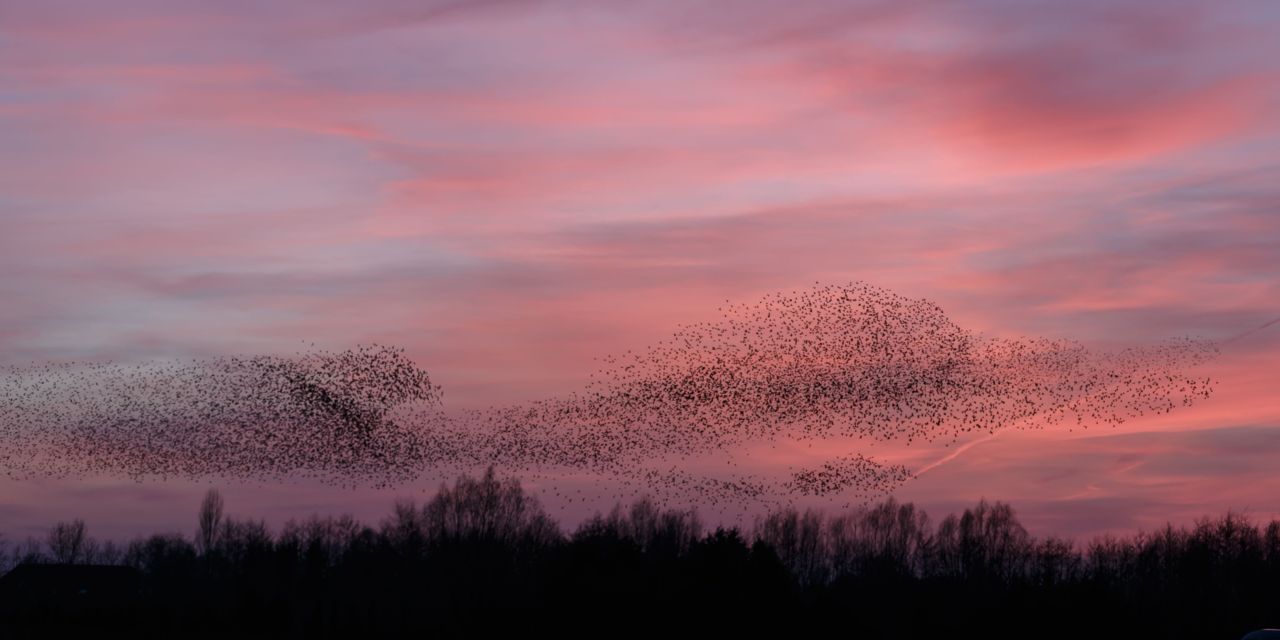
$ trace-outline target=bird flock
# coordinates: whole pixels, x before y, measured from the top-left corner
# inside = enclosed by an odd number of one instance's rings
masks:
[[[1192,371],[1219,352],[1214,342],[1186,339],[1102,352],[1065,339],[986,337],[957,325],[935,304],[857,282],[769,295],[755,302],[724,306],[717,320],[686,326],[649,348],[605,359],[582,390],[542,401],[452,413],[443,410],[441,388],[400,349],[373,345],[340,352],[313,351],[291,356],[228,357],[141,365],[64,363],[8,368],[0,379],[0,465],[12,477],[120,474],[135,478],[216,476],[251,479],[314,477],[342,484],[396,485],[430,472],[492,464],[542,478],[577,472],[610,479],[635,492],[699,503],[785,503],[801,497],[877,497],[911,479],[910,470],[853,451],[776,477],[738,473],[692,473],[690,461],[716,458],[735,466],[735,452],[761,445],[818,441],[956,442],[971,435],[1015,427],[1115,425],[1139,416],[1171,411],[1212,394],[1213,381]]]
[[[391,408],[406,402],[438,403],[441,389],[400,350],[374,346],[337,353],[315,352],[293,357],[231,357],[139,365],[67,363],[9,369],[0,392],[0,461],[11,476],[66,476],[90,473],[117,473],[133,477],[222,475],[237,477],[297,476],[362,477],[388,483],[413,477],[413,470],[430,457],[429,442],[410,424],[390,418]]]

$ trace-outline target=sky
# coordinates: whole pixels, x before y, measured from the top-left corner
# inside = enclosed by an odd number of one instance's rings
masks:
[[[449,410],[533,400],[581,388],[598,357],[650,345],[683,324],[712,319],[719,304],[822,283],[866,282],[940,304],[957,323],[988,335],[1068,338],[1099,346],[1141,345],[1180,335],[1224,341],[1280,317],[1280,4],[1269,1],[883,2],[766,1],[596,2],[569,0],[195,2],[178,0],[0,2],[0,365],[77,361],[139,362],[232,354],[291,354],[312,344],[336,350],[369,343],[399,345],[443,387]],[[1236,509],[1261,518],[1280,517],[1280,404],[1274,372],[1280,357],[1280,326],[1230,341],[1206,371],[1219,382],[1215,396],[1186,411],[1097,429],[1010,431],[973,443],[894,493],[939,515],[985,498],[1011,501],[1033,533],[1078,537],[1157,526]],[[0,529],[12,538],[38,534],[58,518],[85,517],[92,533],[117,538],[152,529],[190,530],[204,488],[222,486],[231,512],[269,519],[345,510],[376,521],[398,496],[427,496],[437,480],[391,490],[193,480],[16,480],[0,476]],[[565,506],[544,495],[553,512],[570,522],[613,498]],[[902,453],[919,469],[955,452],[924,448]],[[800,444],[771,459],[800,461],[823,454]]]

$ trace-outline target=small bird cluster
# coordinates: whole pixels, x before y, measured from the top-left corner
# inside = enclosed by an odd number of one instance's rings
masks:
[[[11,474],[113,472],[135,475],[315,476],[354,482],[397,483],[431,470],[492,464],[540,475],[561,469],[613,478],[647,493],[711,501],[772,502],[790,497],[888,493],[911,476],[902,466],[882,464],[860,454],[840,456],[782,480],[740,475],[725,479],[665,469],[673,461],[728,453],[749,444],[852,437],[905,442],[958,440],[973,433],[1059,424],[1118,424],[1136,416],[1173,410],[1210,394],[1213,382],[1188,372],[1217,353],[1215,344],[1188,339],[1103,353],[1066,340],[987,338],[954,324],[937,305],[861,283],[773,294],[753,303],[725,306],[718,320],[680,328],[670,338],[641,351],[608,358],[582,391],[536,402],[447,415],[439,411],[440,388],[400,350],[376,346],[338,353],[306,353],[291,357],[220,358],[170,365],[58,365],[11,369],[0,388],[0,462]]]
[[[811,496],[846,495],[850,493],[862,494],[890,490],[904,483],[913,476],[905,466],[879,463],[860,454],[834,458],[813,469],[804,469],[794,472],[787,484],[789,490],[800,495]]]

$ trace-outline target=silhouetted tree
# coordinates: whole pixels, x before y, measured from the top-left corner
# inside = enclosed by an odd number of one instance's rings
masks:
[[[1276,624],[1280,607],[1280,520],[1261,526],[1236,513],[1123,537],[1101,536],[1084,543],[1030,536],[1008,504],[984,501],[933,525],[922,509],[892,500],[840,514],[783,509],[760,516],[749,533],[723,527],[704,535],[696,511],[661,508],[646,497],[585,519],[568,539],[515,478],[499,479],[490,467],[480,478],[460,477],[421,505],[399,500],[379,528],[368,527],[349,516],[289,520],[275,537],[263,521],[228,517],[215,491],[205,495],[194,542],[177,533],[139,538],[122,551],[111,543],[95,544],[80,520],[56,524],[46,538],[8,547],[7,563],[121,563],[140,571],[146,615],[130,619],[130,633],[141,636],[212,635],[287,637],[340,637],[380,635],[485,635],[501,620],[518,620],[527,633],[542,619],[532,609],[546,609],[551,632],[586,612],[626,619],[630,632],[663,624],[657,611],[699,623],[690,629],[723,630],[726,619],[743,621],[744,631],[763,632],[757,620],[786,615],[788,632],[803,633],[804,621],[837,622],[852,637],[1014,637],[1033,626],[1046,637],[1075,637],[1094,629],[1104,616],[1113,633],[1174,638],[1238,637],[1250,629]],[[62,616],[33,609],[25,614],[46,637]],[[82,567],[49,567],[46,576],[74,576]],[[5,599],[0,596],[0,638],[7,635]],[[523,608],[520,616],[497,614]]]
[[[950,515],[941,522],[935,536],[935,551],[939,569],[944,574],[964,579],[987,580],[1001,580],[1023,575],[1025,561],[1031,540],[1027,532],[1017,520],[1011,506],[1000,502],[991,504],[982,499],[976,507],[965,510],[961,516]]]
[[[264,521],[244,520],[238,520],[231,518],[225,518],[219,530],[215,550],[232,565],[241,562],[248,556],[255,553],[264,553],[270,551],[273,546],[273,538]]]
[[[801,513],[794,509],[788,509],[772,513],[757,521],[754,533],[755,537],[771,546],[780,560],[796,578],[802,586],[806,587],[824,584],[827,580],[829,567],[829,551],[828,538],[823,535],[823,517],[821,513],[811,510]]]
[[[132,541],[126,549],[123,558],[124,564],[151,574],[184,572],[190,569],[196,556],[194,546],[180,535],[176,534],[157,534]]]
[[[412,500],[397,499],[393,506],[393,512],[391,516],[383,521],[381,530],[383,536],[393,548],[410,557],[417,557],[423,553],[426,545],[426,531],[425,517],[423,513]]]
[[[68,522],[59,522],[52,527],[47,536],[47,542],[53,561],[59,564],[73,564],[84,562],[92,548],[93,544],[86,534],[86,526],[83,520],[77,519]]]
[[[421,517],[422,528],[428,539],[434,542],[455,542],[461,540],[544,545],[558,541],[561,537],[557,526],[545,513],[536,497],[525,493],[518,479],[512,478],[500,480],[496,478],[494,469],[491,465],[479,481],[464,475],[458,478],[452,488],[442,484],[435,497],[423,507]]]
[[[357,538],[366,533],[366,529],[350,515],[344,515],[336,518],[315,516],[303,521],[289,520],[284,526],[277,541],[277,549],[286,554],[291,555],[312,569],[331,568],[340,564],[350,549],[356,545]]]
[[[210,489],[203,498],[198,515],[198,525],[195,542],[196,549],[201,554],[207,554],[215,548],[222,523],[224,508],[224,502],[219,492],[214,489]]]

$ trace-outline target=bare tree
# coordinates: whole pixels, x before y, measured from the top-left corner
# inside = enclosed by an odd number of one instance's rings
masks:
[[[453,488],[442,484],[436,496],[422,508],[423,529],[431,541],[481,540],[514,543],[548,544],[560,538],[558,526],[545,513],[536,497],[525,493],[518,478],[499,479],[495,475],[494,468],[490,465],[481,479],[474,479],[464,475],[458,478]]]
[[[247,558],[264,554],[272,548],[273,538],[265,522],[261,520],[236,520],[232,518],[225,518],[216,539],[216,549],[222,558],[234,565],[243,563]]]
[[[37,564],[45,562],[49,559],[44,553],[43,546],[39,540],[29,535],[21,545],[15,545],[12,554],[12,563],[14,567],[21,564]]]
[[[216,548],[223,518],[224,503],[220,494],[214,489],[210,489],[206,494],[201,504],[198,519],[198,528],[196,536],[196,545],[201,554],[206,554]]]
[[[119,547],[115,542],[108,540],[95,550],[92,561],[96,564],[101,564],[116,565],[121,563],[124,550]]]
[[[293,520],[287,522],[279,537],[277,548],[296,554],[297,558],[306,560],[318,566],[332,567],[339,563],[364,530],[363,526],[350,515],[323,518],[313,515],[310,519],[300,522]],[[417,509],[409,509],[415,514]],[[398,542],[402,542],[404,538],[398,538]]]
[[[822,585],[827,579],[829,560],[832,554],[831,540],[835,535],[827,535],[824,526],[824,514],[814,510],[807,510],[802,514],[793,507],[769,514],[765,517],[757,519],[755,526],[755,538],[763,541],[772,547],[780,560],[804,586]],[[835,534],[844,531],[840,527],[846,521],[836,521]]]
[[[50,530],[46,541],[54,562],[61,564],[73,564],[83,561],[90,543],[86,535],[86,526],[83,520],[75,519],[69,523],[61,522],[54,525]]]

